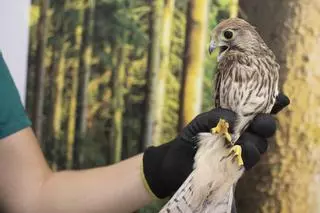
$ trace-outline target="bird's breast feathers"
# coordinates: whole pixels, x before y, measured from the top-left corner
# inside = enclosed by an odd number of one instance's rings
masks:
[[[216,77],[216,88],[215,92],[216,100],[216,105],[219,107],[230,109],[238,113],[238,114],[247,115],[259,113],[269,113],[271,110],[278,92],[279,65],[275,62],[274,58],[270,56],[260,57],[250,56],[232,55],[226,57],[218,63],[218,71]]]

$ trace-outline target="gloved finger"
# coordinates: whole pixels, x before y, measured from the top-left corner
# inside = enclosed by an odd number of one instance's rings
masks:
[[[275,134],[276,130],[276,121],[274,117],[272,115],[268,114],[258,114],[253,120],[250,125],[248,129],[250,132],[257,134],[262,137],[266,138],[271,137]],[[271,114],[275,114],[277,113],[290,104],[290,101],[288,97],[282,93],[279,93],[279,94],[276,99],[276,102],[272,110]]]
[[[274,117],[272,115],[268,114],[263,114],[261,113],[256,116],[251,123],[247,131],[258,135],[261,137],[267,138],[271,137],[275,134],[276,130],[276,121]]]
[[[241,155],[244,162],[244,166],[246,170],[248,170],[252,168],[260,159],[260,154],[259,152],[253,144],[247,143],[249,144],[245,144],[241,145],[242,149],[242,155]]]
[[[268,143],[266,139],[255,134],[248,132],[244,132],[239,139],[236,143],[236,144],[241,145],[245,145],[250,144],[256,147],[260,154],[262,154],[266,152],[268,147]]]
[[[195,137],[198,133],[205,132],[210,132],[211,129],[217,125],[220,119],[221,118],[226,120],[229,124],[229,132],[232,132],[233,128],[236,118],[236,114],[230,110],[220,108],[216,108],[206,112],[202,113],[197,116],[183,129],[181,133],[181,137],[186,140],[188,140],[191,138]]]
[[[276,114],[282,110],[284,108],[290,104],[290,99],[285,94],[281,93],[280,92],[276,98],[275,104],[274,105],[271,111],[271,114]]]
[[[260,137],[254,134],[253,134],[246,132],[241,136],[237,142],[237,144],[241,146],[242,148],[242,158],[244,162],[244,165],[247,170],[252,168],[260,159],[260,155],[266,152],[268,147],[268,143],[267,143],[266,139]]]
[[[206,115],[208,120],[208,125],[209,131],[217,125],[220,119],[222,119],[226,120],[229,124],[229,132],[231,132],[231,134],[234,130],[234,127],[237,116],[236,113],[230,110],[222,108],[216,108],[212,110],[206,113],[209,113]]]

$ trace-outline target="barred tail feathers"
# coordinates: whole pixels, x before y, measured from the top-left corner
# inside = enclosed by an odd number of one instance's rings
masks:
[[[225,146],[225,137],[218,135],[209,135],[206,137],[201,139],[199,143],[199,148],[195,157],[195,165],[193,181],[194,187],[194,194],[193,199],[196,199],[191,203],[202,203],[203,206],[207,206],[208,204],[215,205],[222,201],[224,197],[227,193],[232,187],[234,183],[236,183],[243,173],[245,169],[239,167],[229,154],[230,149]]]

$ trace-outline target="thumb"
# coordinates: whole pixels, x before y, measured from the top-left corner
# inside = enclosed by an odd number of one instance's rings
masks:
[[[284,108],[290,104],[290,99],[283,93],[279,93],[277,97],[276,98],[275,104],[274,105],[271,111],[271,114],[276,114],[282,110]]]

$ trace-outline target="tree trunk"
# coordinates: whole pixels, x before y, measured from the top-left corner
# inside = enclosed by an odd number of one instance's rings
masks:
[[[95,0],[84,0],[84,9],[85,7],[83,26],[82,41],[80,50],[79,73],[79,78],[77,91],[76,114],[75,134],[75,138],[73,150],[73,158],[74,168],[80,168],[80,163],[79,158],[81,150],[80,149],[80,145],[82,141],[86,135],[87,125],[87,118],[86,114],[87,110],[87,91],[88,83],[90,75],[92,55],[92,39],[94,20]]]
[[[45,86],[46,107],[44,107],[44,109],[43,113],[46,118],[46,123],[43,124],[47,126],[43,131],[42,134],[44,135],[43,140],[42,147],[41,147],[45,155],[45,157],[52,169],[55,170],[56,166],[54,164],[54,154],[53,149],[54,151],[53,126],[53,114],[52,112],[54,107],[53,100],[53,90],[52,88],[54,84],[54,78],[57,65],[58,67],[56,59],[59,54],[57,50],[57,45],[52,45],[52,53],[50,61],[50,66],[48,69],[49,71],[46,77]],[[35,98],[37,97],[32,97]]]
[[[58,162],[60,155],[59,151],[60,151],[62,145],[61,142],[62,131],[61,130],[62,115],[63,103],[63,91],[65,84],[65,62],[66,64],[65,55],[68,48],[68,44],[66,40],[66,35],[67,31],[66,27],[66,18],[65,14],[68,5],[68,1],[66,0],[61,7],[56,8],[56,10],[60,10],[61,13],[57,12],[56,23],[56,32],[57,38],[53,47],[54,55],[52,62],[53,66],[52,65],[51,76],[54,79],[50,79],[51,82],[50,89],[53,88],[52,105],[52,112],[49,112],[53,115],[49,115],[50,120],[48,121],[50,125],[50,137],[52,145],[52,151],[51,149],[53,159],[54,167],[58,168]]]
[[[119,162],[121,159],[122,150],[123,136],[123,123],[124,101],[124,94],[125,72],[125,67],[126,51],[125,47],[122,47],[118,49],[117,64],[113,72],[114,78],[112,93],[113,99],[113,118],[112,131],[114,147],[114,157],[113,162]]]
[[[163,118],[163,114],[165,102],[166,82],[167,76],[170,71],[170,57],[171,35],[171,29],[174,10],[174,6],[175,0],[165,0],[163,12],[163,16],[160,48],[160,69],[156,76],[156,80],[157,84],[155,93],[154,114],[155,117],[153,123],[153,135],[152,140],[154,145],[161,145],[161,138]]]
[[[238,17],[239,1],[240,0],[230,0],[229,11],[229,16],[230,18],[234,18]]]
[[[125,68],[125,73],[126,79],[124,79],[124,90],[126,91],[123,98],[124,100],[124,107],[125,109],[123,113],[123,117],[126,119],[123,119],[123,127],[124,131],[122,143],[122,154],[121,158],[122,160],[126,159],[131,156],[132,151],[131,149],[133,141],[132,139],[134,138],[132,133],[133,133],[134,120],[132,118],[136,116],[133,109],[135,107],[133,101],[131,100],[131,96],[132,94],[128,91],[132,91],[132,84],[131,79],[133,78],[131,70],[132,64],[130,63],[126,63]],[[130,61],[133,59],[129,55],[127,60]],[[137,146],[139,146],[140,141],[139,140]]]
[[[79,75],[78,77],[79,71],[78,73],[79,67],[79,63],[77,55],[80,54],[81,40],[82,39],[83,11],[79,10],[79,18],[75,24],[74,31],[71,38],[74,51],[77,53],[75,57],[70,65],[68,72],[72,72],[69,76],[70,82],[68,89],[68,97],[69,103],[67,106],[67,124],[66,139],[65,137],[66,143],[66,151],[65,155],[66,163],[66,169],[73,169],[73,152],[75,137],[76,110],[77,100],[77,94]]]
[[[40,16],[37,28],[37,40],[38,38],[36,57],[35,79],[34,88],[34,96],[37,98],[34,98],[32,118],[33,126],[34,130],[39,142],[43,141],[42,140],[42,131],[43,109],[44,102],[45,74],[45,52],[47,41],[47,13],[49,5],[49,0],[40,1]]]
[[[68,110],[68,114],[67,133],[67,139],[66,156],[66,160],[67,160],[66,164],[66,168],[71,169],[73,164],[73,149],[75,138],[75,123],[77,99],[77,94],[78,78],[78,74],[77,69],[78,71],[78,66],[76,66],[71,69],[72,74],[71,79],[72,85],[70,93],[70,102]]]
[[[203,76],[206,44],[206,40],[208,24],[208,15],[209,1],[207,0],[199,1],[195,0],[191,0],[188,2],[187,17],[187,22],[186,37],[184,54],[182,79],[180,93],[180,103],[181,101],[179,112],[179,126],[178,124],[179,131],[199,113],[201,109],[202,92]]]
[[[33,118],[33,108],[32,106],[34,102],[35,96],[34,98],[34,93],[35,73],[35,60],[36,56],[35,51],[35,46],[36,48],[38,42],[37,39],[37,24],[31,25],[30,23],[29,30],[29,35],[28,56],[28,62],[27,81],[27,85],[26,92],[27,90],[26,97],[26,110],[29,116],[29,117]],[[39,4],[38,0],[33,0],[31,4],[37,5]]]
[[[291,0],[273,1],[241,0],[240,4],[249,22],[256,26],[266,42],[275,53],[281,66],[280,75],[280,80],[283,90],[291,98],[291,105],[277,116],[279,121],[279,130],[276,135],[276,141],[269,150],[267,156],[250,172],[240,181],[237,192],[239,212],[254,213],[258,212],[265,213],[297,213],[306,212],[311,213],[320,212],[319,203],[319,190],[320,186],[319,173],[320,131],[319,133],[320,113],[318,109],[320,104],[320,90],[318,89],[320,81],[320,64],[319,60],[320,50],[320,26],[319,22],[320,14],[320,0]]]
[[[141,124],[141,138],[143,147],[138,147],[141,152],[145,147],[152,145],[152,137],[153,131],[152,127],[153,123],[153,112],[152,108],[154,107],[154,103],[156,84],[155,76],[159,69],[160,63],[160,46],[161,24],[163,4],[163,0],[149,0],[149,4],[151,8],[151,11],[149,17],[149,38],[150,38],[148,50],[148,61],[146,75],[145,96],[142,112],[144,112],[144,116],[142,116]]]
[[[49,113],[48,118],[48,129],[46,133],[48,136],[48,145],[46,149],[49,155],[53,165],[52,164],[53,168],[58,168],[59,150],[61,146],[60,141],[61,143],[61,133],[62,109],[63,91],[65,75],[65,54],[67,46],[64,42],[64,35],[59,34],[59,38],[62,41],[57,41],[57,43],[52,50],[54,51],[53,55],[51,72],[49,78],[49,89],[54,91],[48,95],[47,99],[51,101]]]

